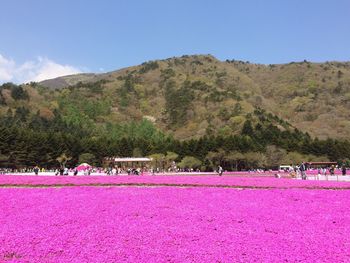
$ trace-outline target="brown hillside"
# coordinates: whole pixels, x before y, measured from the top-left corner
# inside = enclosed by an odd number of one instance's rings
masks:
[[[182,139],[195,138],[207,134],[234,134],[240,131],[245,120],[257,106],[291,124],[291,128],[295,127],[320,138],[349,138],[350,130],[350,63],[331,62],[317,63],[304,62],[275,65],[265,65],[236,61],[220,61],[209,55],[193,55],[148,62],[141,65],[103,74],[81,74],[44,81],[36,85],[28,85],[24,88],[29,92],[30,99],[20,104],[33,112],[41,111],[43,116],[51,116],[55,109],[63,113],[67,119],[73,119],[77,116],[99,124],[110,122],[123,122],[145,118],[152,121],[163,130],[172,133],[176,137]],[[5,113],[10,108],[19,107],[19,101],[15,101],[3,90],[7,105],[1,107],[1,112]],[[282,123],[280,128],[286,128]]]

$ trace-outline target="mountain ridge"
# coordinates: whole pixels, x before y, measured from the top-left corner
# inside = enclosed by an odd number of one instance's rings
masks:
[[[66,75],[58,77],[43,80],[37,83],[50,88],[57,88],[55,84],[52,84],[53,81],[58,81],[65,80],[71,78],[78,77],[75,83],[71,83],[67,82],[66,83],[62,82],[62,85],[59,85],[59,89],[71,85],[75,85],[80,81],[85,82],[90,80],[92,81],[96,81],[104,75],[124,70],[129,68],[136,67],[134,66],[127,67],[122,67],[122,68],[102,73],[90,72],[86,72],[74,74]],[[278,66],[292,64],[304,63],[321,64],[325,64],[329,63],[334,64],[338,63],[345,64],[350,64],[350,61],[338,61],[334,60],[321,62],[315,62],[306,60],[293,62],[281,63],[256,63],[248,61],[240,60],[228,60],[230,59],[222,60],[218,60],[215,56],[208,54],[199,54],[197,55],[185,55],[183,56],[193,57],[204,56],[211,57],[221,62],[232,62],[243,63],[261,66]],[[170,57],[170,58],[155,60],[149,60],[152,61],[163,61],[176,58],[178,57]],[[88,78],[84,78],[84,76],[91,76],[89,75],[96,77],[96,79]],[[83,78],[82,80],[79,80],[79,76]],[[148,61],[143,63],[150,62]]]
[[[180,139],[198,138],[205,135],[216,134],[228,135],[240,133],[246,119],[251,119],[254,126],[261,121],[253,114],[255,109],[263,109],[266,115],[275,116],[294,127],[319,138],[349,138],[350,130],[349,112],[350,106],[350,62],[336,62],[312,63],[307,61],[265,65],[233,60],[221,61],[210,55],[183,55],[185,56],[145,62],[139,65],[99,74],[91,73],[66,76],[29,85],[24,85],[24,89],[29,93],[29,101],[21,103],[31,112],[40,111],[42,116],[51,117],[56,109],[70,121],[81,118],[99,124],[125,122],[147,118],[162,130]],[[15,110],[18,105],[11,97],[6,90],[2,90],[2,96],[7,104],[1,109],[4,114],[9,109]]]

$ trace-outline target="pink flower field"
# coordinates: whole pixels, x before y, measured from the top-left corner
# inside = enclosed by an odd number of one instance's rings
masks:
[[[55,177],[40,177],[32,178],[28,177],[2,176],[0,181],[3,186],[0,190],[0,262],[256,262],[350,262],[350,191],[345,187],[348,183],[319,182],[269,178],[246,178],[216,177],[194,178],[190,182],[188,178],[149,177],[137,177],[120,179],[113,177]],[[92,183],[109,184],[113,183],[146,182],[148,187],[123,186],[74,186]],[[219,186],[227,185],[256,186],[274,186],[274,188],[232,188],[216,187],[215,183]],[[156,186],[167,182],[176,185],[195,184],[199,187]],[[52,187],[58,180],[71,185],[64,187]],[[23,184],[28,188],[13,187]],[[311,184],[318,189],[309,188]],[[343,186],[336,188],[336,184]]]
[[[10,175],[0,175],[0,186],[27,186],[31,187],[58,186],[144,186],[182,186],[193,187],[197,186],[216,187],[259,188],[297,188],[320,189],[350,189],[350,182],[323,181],[311,180],[305,180],[305,181],[287,178],[261,177],[247,177],[225,176],[219,177],[218,175],[202,176],[178,176],[174,175],[170,176],[159,175],[153,176],[71,176],[32,176]]]

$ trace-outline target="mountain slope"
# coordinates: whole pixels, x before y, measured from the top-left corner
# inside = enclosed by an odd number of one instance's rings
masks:
[[[350,106],[350,63],[329,62],[319,63],[302,62],[277,65],[267,65],[255,64],[239,61],[220,61],[209,55],[194,55],[147,62],[141,65],[102,74],[81,74],[62,77],[22,87],[28,95],[28,99],[14,99],[9,88],[1,88],[0,112],[5,115],[9,108],[13,111],[21,106],[33,114],[37,113],[46,118],[53,118],[55,112],[62,114],[66,122],[100,126],[109,123],[122,123],[145,118],[154,122],[157,127],[179,139],[199,138],[204,135],[217,134],[227,135],[240,133],[244,123],[249,118],[254,125],[263,121],[272,122],[281,129],[298,129],[320,138],[349,138],[350,130],[349,112]],[[258,109],[258,115],[253,112]]]

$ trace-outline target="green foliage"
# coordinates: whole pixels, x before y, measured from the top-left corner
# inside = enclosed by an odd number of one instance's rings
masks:
[[[223,63],[207,56],[186,56],[179,58],[171,58],[162,62],[148,62],[137,68],[108,74],[108,86],[106,80],[88,82],[84,81],[63,89],[49,89],[35,83],[23,86],[7,83],[0,86],[0,163],[13,167],[29,166],[37,164],[48,167],[58,167],[57,158],[64,153],[72,158],[66,162],[68,167],[77,164],[81,154],[88,153],[94,154],[96,164],[100,164],[104,156],[127,156],[163,154],[162,168],[167,168],[174,158],[178,161],[189,155],[203,161],[202,165],[209,169],[220,163],[227,169],[246,169],[262,165],[266,167],[276,166],[280,162],[298,162],[302,159],[326,159],[338,161],[350,157],[350,143],[344,139],[325,139],[329,136],[335,138],[348,138],[350,123],[346,118],[350,100],[349,78],[350,74],[350,63],[336,63],[314,64],[307,62],[265,66],[239,61],[230,61]],[[148,121],[140,121],[144,115],[151,115],[157,126]],[[66,77],[67,83],[75,83],[74,77]],[[256,161],[257,156],[263,158],[261,163]],[[312,137],[318,134],[322,140]]]
[[[213,90],[209,93],[208,100],[214,102],[221,102],[226,98],[227,92],[225,91],[220,91],[216,89]]]
[[[245,161],[245,157],[243,153],[237,151],[233,151],[225,154],[224,160],[230,165],[231,170],[238,170],[238,169]]]
[[[192,101],[194,97],[193,91],[190,88],[191,84],[186,80],[181,87],[177,89],[174,82],[170,81],[166,85],[165,91],[166,109],[167,114],[168,112],[169,120],[171,125],[175,125],[177,126],[182,125],[188,120],[186,115],[189,108],[190,109]]]
[[[266,165],[269,167],[275,168],[276,169],[279,165],[283,164],[287,155],[287,154],[286,150],[276,147],[278,146],[272,145],[268,145],[266,148]]]
[[[251,120],[246,120],[243,126],[242,130],[242,134],[245,135],[250,136],[252,137],[254,133],[254,130],[252,125]]]
[[[341,77],[345,74],[340,70],[338,70],[337,75],[338,78],[343,78]]]
[[[80,165],[82,163],[87,163],[91,165],[97,164],[96,163],[96,158],[94,154],[90,153],[83,153],[79,155],[79,161]]]
[[[18,107],[20,108],[16,108],[15,115],[14,114],[14,119],[20,122],[24,122],[26,121],[28,117],[30,112],[27,108],[23,107]]]
[[[229,111],[226,107],[221,107],[219,110],[219,114],[220,118],[224,121],[228,121],[230,119],[231,115],[231,113]]]
[[[247,167],[252,168],[260,168],[265,167],[267,163],[266,162],[266,158],[264,154],[259,152],[249,152],[244,155],[245,156],[245,160],[247,165]]]
[[[153,169],[154,168],[159,168],[164,169],[165,161],[165,155],[160,153],[156,153],[154,154],[153,154],[149,156],[152,160]]]
[[[210,162],[212,168],[214,168],[219,165],[222,165],[223,160],[224,161],[226,154],[226,152],[222,149],[217,150],[219,151],[211,151],[206,155],[206,159]]]
[[[173,162],[177,159],[179,155],[177,153],[168,151],[166,154],[165,159],[167,163],[168,166],[170,166],[172,162]]]
[[[110,112],[112,101],[108,98],[90,98],[82,97],[78,91],[74,90],[72,91],[62,92],[62,93],[58,100],[59,104],[59,109],[62,114],[63,119],[66,123],[70,125],[83,126],[87,128],[92,128],[94,121],[99,117],[108,115]]]
[[[6,103],[5,99],[2,94],[0,90],[0,105],[6,105]]]
[[[137,148],[134,148],[132,153],[132,157],[143,157],[143,154],[142,149],[138,148],[140,147],[135,147]]]
[[[180,168],[184,168],[191,169],[189,168],[195,169],[201,167],[202,163],[200,160],[192,156],[185,156],[178,165]]]
[[[202,81],[195,81],[191,83],[189,81],[187,84],[191,90],[196,90],[204,92],[209,92],[212,88],[212,86],[211,86],[206,83]]]
[[[87,90],[94,94],[102,94],[103,92],[103,85],[109,81],[105,80],[98,80],[100,81],[93,82],[89,82],[85,83],[81,82],[81,81],[74,85],[68,87],[71,91],[79,89],[82,90],[82,89]]]
[[[125,77],[123,85],[118,89],[117,94],[119,98],[119,104],[121,107],[122,108],[126,108],[129,104],[131,100],[131,94],[135,92],[135,85],[139,82],[138,78],[132,75],[133,74],[129,74]]]
[[[170,78],[175,76],[176,75],[175,71],[171,68],[166,68],[168,69],[161,70],[161,78],[164,80],[166,80]]]
[[[83,161],[100,165],[103,157],[110,156],[122,156],[126,157],[134,155],[150,156],[154,158],[153,166],[163,169],[168,169],[174,160],[183,159],[181,167],[199,167],[204,164],[208,169],[213,169],[219,164],[223,165],[225,169],[244,169],[262,167],[271,167],[283,163],[298,163],[302,160],[325,160],[340,161],[346,158],[350,159],[350,141],[345,141],[313,139],[297,130],[293,131],[282,131],[271,125],[267,126],[261,125],[254,129],[250,136],[242,135],[214,137],[204,137],[195,140],[179,141],[165,135],[155,128],[153,124],[147,120],[121,125],[109,124],[103,130],[88,129],[81,126],[67,125],[60,114],[56,113],[55,118],[49,121],[42,119],[38,116],[20,121],[22,125],[18,126],[16,117],[11,115],[0,117],[0,152],[3,159],[0,165],[8,167],[18,167],[39,165],[46,167],[56,167],[62,164],[71,167]],[[187,156],[191,156],[199,160],[204,160],[203,163],[188,161]]]
[[[242,107],[240,103],[238,102],[237,102],[234,107],[232,114],[233,116],[237,116],[237,115],[241,114],[242,110]]]
[[[13,90],[12,89],[17,87],[17,85],[13,83],[9,82],[8,82],[6,83],[5,83],[1,85],[0,86],[1,91],[3,89]]]
[[[6,102],[2,92],[5,88],[6,90],[6,86],[10,83],[6,83],[0,86],[0,106],[2,105],[6,105]]]
[[[11,95],[14,100],[28,100],[29,98],[28,94],[26,90],[24,90],[22,86],[19,86],[12,84],[10,90],[11,88]]]
[[[139,71],[140,74],[143,74],[155,69],[159,68],[159,65],[157,61],[148,61],[150,62],[146,62],[142,63],[141,68]]]

